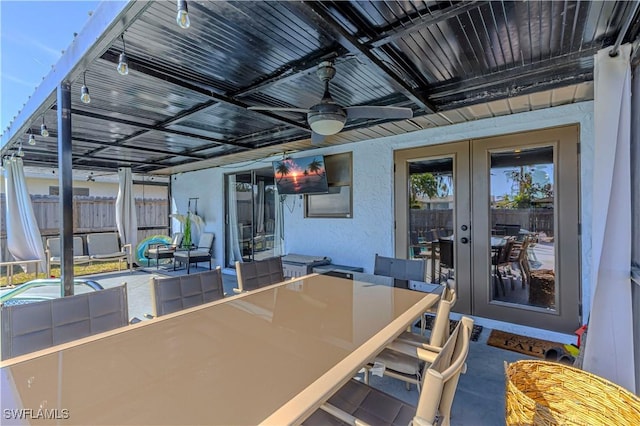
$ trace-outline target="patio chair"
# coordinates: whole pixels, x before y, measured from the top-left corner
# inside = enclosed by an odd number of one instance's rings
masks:
[[[150,281],[153,310],[153,316],[157,317],[220,299],[224,297],[223,285],[221,268],[218,266],[214,270],[202,272],[192,275],[185,275],[177,277],[171,277],[161,278],[153,276]]]
[[[267,259],[248,262],[242,262],[236,261],[236,267],[238,287],[233,289],[234,292],[239,293],[246,291],[254,290],[259,288],[284,281],[284,272],[281,257],[272,257]]]
[[[173,234],[173,238],[170,244],[155,244],[147,250],[147,266],[150,266],[150,261],[152,258],[156,260],[156,269],[158,269],[160,259],[173,259],[175,251],[181,245],[183,238],[183,233],[179,232]]]
[[[61,239],[58,237],[46,238],[46,269],[47,277],[51,277],[51,267],[54,265],[60,266],[61,262]],[[89,256],[84,254],[84,243],[81,236],[73,236],[73,261],[74,265],[77,264],[89,263],[91,260]]]
[[[403,259],[380,256],[376,252],[375,256],[374,271],[374,275],[382,275],[395,278],[401,280],[425,281],[426,271],[426,265],[424,259]]]
[[[112,262],[116,260],[119,262],[119,270],[122,270],[122,262],[125,261],[128,263],[130,271],[133,272],[133,264],[131,256],[132,252],[131,244],[127,244],[120,246],[119,241],[119,237],[117,233],[95,233],[91,234],[87,234],[87,248],[89,257],[92,262],[96,261],[103,262]]]
[[[491,263],[494,270],[494,275],[497,279],[501,288],[503,296],[506,296],[506,290],[504,282],[503,275],[501,268],[505,268],[510,266],[509,257],[514,241],[514,237],[504,237],[505,241],[503,245],[494,247],[492,247]],[[497,287],[496,288],[496,295],[498,294]]]
[[[405,331],[386,347],[375,359],[374,363],[382,364],[385,368],[383,374],[406,382],[408,389],[411,384],[420,385],[420,376],[424,360],[418,357],[417,348],[422,347],[441,348],[449,337],[449,319],[451,310],[457,300],[456,290],[446,288],[438,305],[431,332],[428,338],[421,334],[417,334],[410,331]],[[368,370],[374,366],[369,363],[365,373],[365,383],[368,382]],[[433,358],[426,361],[432,362]]]
[[[22,304],[2,305],[0,309],[2,327],[0,340],[2,360],[10,358],[128,325],[127,287],[125,283],[116,287],[79,294],[71,296]]]
[[[419,395],[417,408],[386,393],[353,379],[340,389],[324,404],[302,423],[310,426],[321,425],[357,425],[368,424],[405,425],[409,424],[418,425],[450,425],[450,414],[460,375],[465,371],[473,323],[473,318],[463,317],[443,347],[435,350],[418,348],[419,356],[429,360],[435,354],[433,361],[424,372],[422,382],[423,391]]]
[[[176,262],[186,263],[187,267],[187,274],[190,274],[190,265],[193,263],[197,264],[201,262],[208,262],[210,271],[212,268],[213,246],[215,238],[214,234],[205,232],[201,235],[197,248],[182,251],[178,250],[174,253],[174,271],[176,266]]]

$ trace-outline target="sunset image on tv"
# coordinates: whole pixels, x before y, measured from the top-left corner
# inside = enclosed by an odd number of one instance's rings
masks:
[[[324,161],[323,156],[311,156],[300,158],[288,158],[281,161],[274,161],[273,165],[277,188],[280,194],[328,193],[328,186]]]

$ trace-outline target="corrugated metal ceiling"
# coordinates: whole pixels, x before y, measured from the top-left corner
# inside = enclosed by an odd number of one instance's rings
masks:
[[[599,49],[613,45],[627,20],[631,24],[622,41],[635,41],[640,31],[636,2],[535,1],[521,2],[495,1],[304,1],[300,2],[202,1],[188,2],[192,26],[184,31],[175,24],[175,1],[131,2],[132,17],[124,8],[120,19],[96,36],[102,49],[93,60],[77,56],[72,79],[72,128],[74,168],[111,169],[128,165],[137,173],[170,173],[260,158],[274,153],[312,148],[305,113],[250,111],[249,106],[309,108],[321,99],[324,87],[316,75],[316,65],[326,59],[334,62],[337,73],[330,86],[333,99],[340,105],[389,105],[413,108],[414,119],[394,122],[361,119],[348,122],[343,132],[325,139],[324,145],[339,144],[592,99],[593,55]],[[36,146],[23,145],[25,165],[57,165],[56,99],[32,109],[46,111],[45,120],[52,134],[47,139],[38,135],[42,115],[34,114],[10,126],[3,136],[3,154],[15,153],[27,130],[37,134]],[[124,43],[114,28],[122,26],[131,72],[123,77],[114,70]],[[84,74],[92,101],[87,106],[78,100]]]

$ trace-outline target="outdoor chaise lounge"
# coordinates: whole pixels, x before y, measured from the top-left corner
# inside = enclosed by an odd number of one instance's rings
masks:
[[[87,234],[87,247],[89,256],[91,261],[106,262],[119,261],[119,270],[122,270],[122,262],[124,261],[128,262],[130,271],[133,272],[133,268],[131,256],[132,251],[131,244],[126,244],[120,247],[119,238],[117,233],[95,233],[91,234]]]
[[[54,265],[61,265],[61,239],[58,237],[46,238],[46,269],[47,277],[51,277],[51,267]],[[84,253],[84,242],[80,236],[75,236],[73,239],[73,261],[74,265],[79,264],[88,263],[91,261],[90,257]]]

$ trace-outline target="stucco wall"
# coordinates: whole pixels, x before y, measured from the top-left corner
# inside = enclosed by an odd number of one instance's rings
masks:
[[[394,256],[393,210],[393,150],[437,144],[474,138],[485,137],[576,123],[580,123],[581,153],[581,211],[583,230],[581,253],[582,257],[582,287],[584,318],[588,318],[591,244],[591,202],[590,189],[593,164],[594,131],[593,126],[593,101],[569,105],[424,130],[403,135],[361,142],[335,147],[320,149],[313,153],[328,154],[353,151],[353,217],[349,219],[316,219],[304,218],[302,199],[292,196],[287,197],[284,208],[285,238],[285,253],[293,253],[330,256],[334,263],[361,266],[371,273],[375,254]],[[198,213],[206,219],[206,230],[216,233],[216,264],[222,264],[224,228],[224,203],[223,190],[224,174],[262,167],[269,167],[273,158],[261,161],[176,175],[172,179],[172,189],[174,198],[173,211],[185,212],[189,197],[198,197]]]

